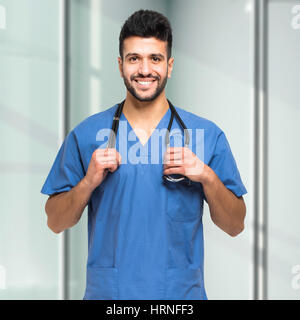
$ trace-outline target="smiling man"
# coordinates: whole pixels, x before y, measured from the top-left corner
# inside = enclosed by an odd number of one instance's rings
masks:
[[[146,37],[137,36],[136,33],[129,29],[130,25],[125,24],[120,36],[120,53],[121,57],[118,58],[120,72],[127,90],[127,95],[123,110],[124,114],[134,130],[141,132],[140,141],[145,144],[154,129],[169,107],[165,94],[165,87],[167,83],[167,79],[171,77],[174,59],[170,57],[171,51],[168,42],[151,36],[146,38]],[[149,19],[148,23],[152,23]]]
[[[49,195],[45,208],[50,229],[57,233],[73,226],[80,220],[84,207],[88,206],[88,252],[86,289],[84,299],[153,299],[157,300],[174,299],[207,299],[204,283],[204,252],[202,219],[203,202],[207,201],[213,222],[225,232],[234,237],[243,230],[246,210],[242,195],[246,192],[224,132],[211,121],[174,106],[166,97],[165,88],[167,81],[171,76],[174,62],[172,55],[172,32],[169,21],[160,13],[147,10],[140,10],[131,15],[123,26],[120,34],[118,66],[127,91],[125,101],[84,120],[69,133],[59,151],[50,172],[42,189],[42,193]],[[102,131],[113,127],[113,132],[103,146]],[[153,147],[159,147],[159,163],[152,163]],[[181,145],[175,144],[170,129],[178,132]],[[129,134],[121,134],[123,126],[130,129]],[[196,152],[200,143],[204,154]],[[198,130],[204,134],[199,140]],[[128,161],[123,158],[130,154]],[[157,139],[156,131],[160,132]]]
[[[152,37],[150,38],[144,38],[133,36],[132,37],[125,39],[123,45],[125,53],[124,62],[122,58],[118,58],[121,74],[124,79],[124,82],[127,89],[133,97],[140,101],[152,101],[159,97],[164,90],[167,82],[167,77],[171,75],[174,58],[167,59],[166,53],[164,56],[161,52],[166,52],[165,42]],[[129,47],[133,52],[127,52]]]

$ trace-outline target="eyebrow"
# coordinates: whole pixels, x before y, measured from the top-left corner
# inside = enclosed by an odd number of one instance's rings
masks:
[[[159,57],[162,59],[166,58],[163,56],[165,55],[163,55],[159,53],[153,54],[155,53],[149,55],[152,57]],[[130,56],[139,56],[139,54],[137,53],[129,53],[124,57],[126,58]]]
[[[165,56],[159,53],[157,54],[151,54],[151,57],[160,57],[162,59],[166,58],[164,57]]]

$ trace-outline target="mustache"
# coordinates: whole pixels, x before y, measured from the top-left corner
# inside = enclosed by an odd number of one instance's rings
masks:
[[[148,76],[140,75],[141,74],[133,76],[132,75],[131,80],[136,80],[136,78],[144,78],[156,80],[160,80],[160,77],[157,76],[147,75]]]

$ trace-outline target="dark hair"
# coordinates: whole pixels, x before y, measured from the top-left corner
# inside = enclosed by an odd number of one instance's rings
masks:
[[[120,33],[119,40],[119,49],[120,57],[123,58],[123,43],[125,39],[132,36],[149,37],[154,37],[158,39],[163,41],[167,41],[167,50],[168,60],[171,56],[172,46],[172,31],[170,23],[166,17],[160,13],[154,11],[148,10],[140,10],[135,12],[127,19],[122,28]]]

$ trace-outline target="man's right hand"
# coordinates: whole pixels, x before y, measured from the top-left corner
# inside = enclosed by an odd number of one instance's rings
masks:
[[[87,184],[93,189],[99,186],[106,177],[108,171],[112,172],[116,171],[121,163],[121,156],[118,151],[114,148],[108,148],[104,149],[97,149],[93,152],[86,175],[84,179]]]
[[[101,184],[107,174],[107,170],[113,172],[117,169],[121,162],[121,157],[117,150],[112,148],[110,149],[96,149],[92,155],[86,175],[77,185],[67,192],[62,192],[52,196],[50,196],[46,203],[45,208],[48,218],[47,223],[50,229],[56,233],[60,233],[64,230],[73,226],[79,221],[84,209],[88,203],[94,189],[100,184]]]

